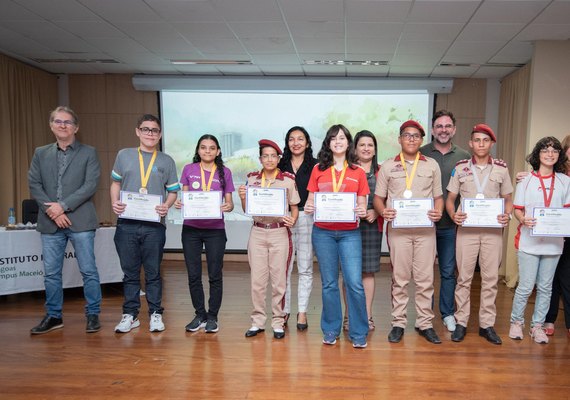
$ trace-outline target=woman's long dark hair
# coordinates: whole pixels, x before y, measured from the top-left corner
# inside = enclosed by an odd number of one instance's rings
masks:
[[[357,167],[356,165],[357,159],[355,152],[354,143],[351,135],[348,129],[343,124],[338,124],[330,127],[327,132],[321,148],[318,154],[319,170],[323,171],[333,166],[334,162],[332,150],[330,148],[330,143],[332,139],[338,135],[339,131],[343,132],[347,138],[348,142],[348,147],[346,153],[346,160],[348,163],[349,167],[353,169]]]
[[[367,137],[372,139],[373,140],[374,148],[374,155],[372,159],[372,168],[374,173],[376,173],[379,169],[378,163],[377,160],[377,149],[378,151],[377,141],[373,133],[367,130],[362,130],[355,135],[354,141],[354,145],[355,149],[357,148],[359,140],[362,138]]]
[[[291,151],[288,144],[291,133],[295,131],[299,131],[303,133],[308,146],[305,150],[304,155],[304,159],[301,168],[306,167],[304,168],[312,169],[315,163],[312,147],[312,143],[309,135],[305,128],[299,126],[295,126],[289,129],[285,137],[285,144],[283,150],[283,155],[277,167],[283,170],[287,164],[291,161],[292,155]]]
[[[198,152],[200,147],[201,142],[208,139],[214,141],[217,147],[220,151],[218,155],[215,158],[214,162],[219,175],[219,179],[222,191],[225,191],[225,187],[226,181],[225,183],[224,164],[222,158],[222,154],[218,140],[216,137],[210,134],[205,134],[200,137],[196,146],[195,153],[193,159],[194,163],[202,162]]]
[[[554,172],[565,173],[565,166],[567,159],[566,155],[562,146],[560,142],[557,138],[553,137],[544,137],[538,141],[530,154],[526,157],[526,161],[531,165],[534,171],[538,171],[540,167],[540,151],[549,147],[553,147],[554,149],[559,150],[559,156],[558,160],[553,167]]]

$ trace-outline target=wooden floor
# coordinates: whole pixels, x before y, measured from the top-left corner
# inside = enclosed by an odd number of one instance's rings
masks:
[[[105,285],[102,318],[103,330],[94,334],[86,334],[81,291],[71,290],[65,292],[64,318],[65,328],[45,335],[31,337],[28,330],[40,321],[43,314],[43,292],[0,297],[0,399],[82,399],[101,398],[124,399],[341,399],[419,398],[492,399],[570,399],[570,341],[564,333],[561,314],[556,333],[548,345],[537,345],[526,336],[522,342],[508,339],[508,323],[513,294],[502,284],[499,289],[497,330],[505,343],[501,346],[493,346],[477,336],[477,313],[475,309],[464,343],[453,343],[437,317],[434,326],[444,341],[442,345],[431,345],[413,331],[415,309],[409,306],[409,325],[400,344],[388,344],[387,337],[390,325],[389,289],[390,277],[387,267],[377,275],[377,295],[373,306],[377,329],[370,334],[367,349],[353,349],[345,334],[335,346],[323,346],[319,324],[321,304],[320,277],[316,274],[309,312],[309,329],[303,333],[295,330],[295,316],[284,340],[274,340],[270,329],[254,338],[245,339],[251,308],[247,264],[227,263],[224,274],[224,300],[219,318],[220,330],[217,334],[185,333],[184,326],[194,317],[182,262],[170,261],[164,268],[164,297],[166,332],[149,333],[145,303],[141,315],[141,327],[127,334],[115,334],[112,330],[121,317],[121,285]],[[478,304],[479,281],[475,281],[473,293],[474,307]]]

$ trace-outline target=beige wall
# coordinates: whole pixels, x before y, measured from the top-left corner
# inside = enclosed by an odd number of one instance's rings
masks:
[[[455,79],[454,81],[452,93],[448,94],[438,95],[436,102],[436,110],[446,109],[452,112],[456,118],[457,132],[453,142],[464,149],[468,150],[468,144],[471,130],[474,125],[485,121],[486,105],[487,83],[487,79]]]
[[[100,158],[102,173],[98,190],[94,199],[99,220],[103,222],[114,222],[116,218],[111,209],[109,193],[110,181],[110,175],[117,152],[122,148],[137,146],[139,142],[135,134],[136,121],[144,113],[158,114],[158,98],[156,92],[148,92],[136,91],[133,87],[131,81],[132,75],[114,74],[110,75],[69,75],[69,91],[70,107],[79,115],[80,121],[79,140],[96,148]]]
[[[529,126],[527,134],[527,143],[526,154],[530,153],[536,142],[541,138],[547,136],[554,136],[561,140],[570,132],[570,41],[540,41],[536,43],[532,62],[529,107]]]

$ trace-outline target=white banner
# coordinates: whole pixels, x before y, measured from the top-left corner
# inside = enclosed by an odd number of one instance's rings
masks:
[[[34,230],[22,230],[8,231],[1,229],[0,234],[0,295],[34,291],[44,290],[44,268],[42,256],[41,234]],[[115,228],[99,228],[96,233],[95,242],[95,255],[101,283],[120,282],[123,276],[113,239],[115,232]],[[72,244],[69,242],[65,252],[63,270],[63,288],[81,287],[83,283]]]

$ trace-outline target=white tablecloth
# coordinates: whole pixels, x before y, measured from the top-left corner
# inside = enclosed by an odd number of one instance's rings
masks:
[[[43,279],[44,269],[42,257],[41,234],[34,230],[26,230],[6,231],[3,227],[0,231],[0,295],[42,290],[45,289]],[[99,272],[101,283],[122,282],[123,275],[113,240],[115,228],[99,228],[96,233],[95,242],[95,248],[96,262]],[[63,287],[66,288],[83,286],[73,247],[69,241],[66,251],[63,269]]]

